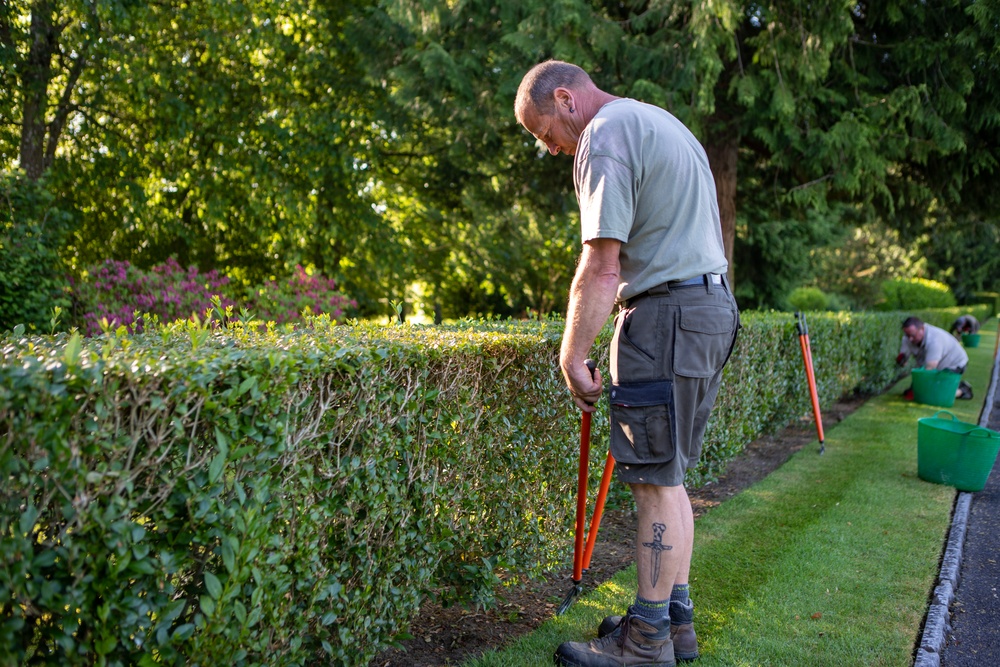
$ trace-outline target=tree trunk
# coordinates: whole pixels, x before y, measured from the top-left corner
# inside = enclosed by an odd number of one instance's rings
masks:
[[[23,96],[23,108],[20,149],[20,164],[31,180],[38,180],[44,172],[45,166],[46,119],[48,88],[51,77],[51,59],[56,48],[58,29],[53,25],[51,5],[45,0],[39,0],[31,8],[31,46],[21,74],[21,85]]]
[[[729,263],[728,276],[731,287],[735,285],[733,253],[735,237],[737,177],[738,136],[734,133],[727,133],[706,145],[706,152],[716,185],[725,254]]]

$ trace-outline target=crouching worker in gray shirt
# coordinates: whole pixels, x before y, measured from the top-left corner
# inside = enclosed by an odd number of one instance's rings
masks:
[[[901,366],[912,356],[918,366],[928,370],[938,369],[963,374],[968,363],[968,356],[958,340],[941,328],[925,323],[917,317],[909,317],[904,322],[902,327],[904,333],[896,363]],[[956,393],[956,398],[969,400],[973,398],[972,386],[962,379]],[[912,387],[903,392],[904,397],[912,401],[913,395]]]

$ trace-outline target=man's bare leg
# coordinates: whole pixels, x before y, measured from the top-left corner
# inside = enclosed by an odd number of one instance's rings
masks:
[[[669,600],[674,584],[688,584],[692,554],[694,525],[692,509],[686,490],[683,486],[663,487],[644,484],[632,484],[631,488],[636,502],[638,517],[636,552],[639,596],[647,600],[656,601]]]

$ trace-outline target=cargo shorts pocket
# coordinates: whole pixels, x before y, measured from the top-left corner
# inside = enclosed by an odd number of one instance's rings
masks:
[[[673,370],[676,375],[693,378],[708,378],[713,376],[723,368],[731,352],[739,322],[737,313],[730,309],[717,306],[687,306],[681,308],[676,321],[674,341]]]
[[[612,385],[609,393],[611,422],[610,449],[616,461],[626,464],[668,463],[675,457],[674,435],[673,384],[670,380]]]

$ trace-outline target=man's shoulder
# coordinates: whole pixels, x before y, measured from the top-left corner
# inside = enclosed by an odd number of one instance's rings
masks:
[[[942,328],[934,325],[929,324],[925,324],[925,329],[933,332],[936,334],[943,334],[951,338],[951,334],[950,334]]]
[[[653,105],[628,98],[620,98],[603,106],[595,116],[581,137],[581,141],[593,155],[630,155],[641,146],[654,146],[658,149],[682,145],[689,132],[680,121],[666,110]]]
[[[937,326],[925,324],[925,337],[930,345],[950,347],[956,346],[961,347],[961,345],[955,337],[949,332]]]
[[[657,119],[661,120],[674,119],[670,112],[660,107],[630,98],[619,98],[606,104],[598,110],[595,119],[606,123],[630,122],[639,119]]]

